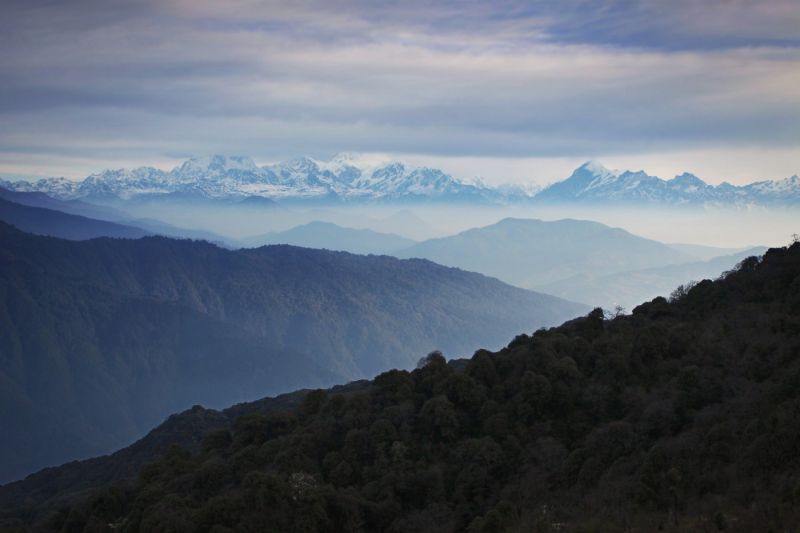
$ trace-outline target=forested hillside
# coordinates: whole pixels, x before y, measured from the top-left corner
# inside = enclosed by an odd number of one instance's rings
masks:
[[[82,503],[53,510],[39,525],[53,531],[668,531],[792,531],[800,521],[800,257],[800,243],[767,252],[762,260],[750,257],[723,279],[676,290],[669,302],[661,297],[635,308],[632,314],[608,318],[599,309],[559,327],[519,336],[497,353],[480,350],[469,360],[448,362],[433,352],[413,372],[394,370],[378,375],[363,392],[312,391],[296,409],[242,415],[230,426],[207,434],[200,450],[192,452],[176,447],[144,470],[136,484],[109,486]],[[16,512],[24,523],[25,507],[21,501]]]
[[[131,443],[172,413],[198,403],[215,407],[302,388],[324,386],[372,375],[391,367],[411,368],[421,354],[436,348],[460,356],[482,345],[500,346],[510,335],[558,323],[585,310],[583,306],[508,286],[489,278],[420,260],[403,261],[387,257],[369,257],[284,246],[231,251],[203,242],[152,237],[137,240],[101,239],[77,242],[30,235],[0,223],[0,427],[10,428],[0,440],[0,482],[8,482],[45,466],[109,452]]]
[[[310,390],[303,389],[273,397],[267,397],[254,402],[241,403],[220,411],[204,408],[198,405],[170,417],[135,443],[112,454],[79,461],[75,461],[56,467],[46,468],[20,481],[0,486],[0,517],[6,510],[18,508],[24,502],[28,516],[45,516],[50,509],[77,501],[99,487],[115,483],[135,481],[143,467],[159,458],[172,447],[176,445],[194,452],[201,450],[205,435],[211,431],[231,427],[237,417],[256,412],[263,414],[298,407]],[[329,389],[331,393],[346,393],[363,389],[369,382],[362,380]]]

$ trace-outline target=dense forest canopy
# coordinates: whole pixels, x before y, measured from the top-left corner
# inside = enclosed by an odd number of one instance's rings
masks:
[[[519,336],[497,353],[480,350],[469,360],[446,362],[440,353],[429,354],[414,371],[394,370],[380,374],[366,388],[346,393],[318,390],[307,394],[299,406],[283,411],[251,412],[208,434],[195,453],[176,446],[144,469],[135,484],[112,484],[83,500],[36,517],[41,529],[57,531],[619,531],[689,530],[700,531],[788,531],[800,521],[800,290],[800,243],[748,259],[717,281],[704,281],[638,307],[629,315],[607,316],[599,309],[559,327]],[[21,506],[6,517],[9,525],[32,519]]]

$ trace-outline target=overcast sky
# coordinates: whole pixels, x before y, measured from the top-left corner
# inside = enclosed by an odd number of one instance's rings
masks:
[[[710,182],[782,178],[800,172],[800,6],[796,0],[508,1],[286,2],[186,0],[131,1],[89,0],[56,1],[4,0],[0,29],[0,173],[81,177],[104,168],[150,165],[168,168],[187,157],[216,153],[249,155],[263,163],[305,154],[321,159],[341,151],[379,153],[444,168],[463,177],[483,176],[488,182],[521,181],[549,182],[562,178],[580,162],[593,158],[613,168],[643,169],[666,178],[687,169]]]

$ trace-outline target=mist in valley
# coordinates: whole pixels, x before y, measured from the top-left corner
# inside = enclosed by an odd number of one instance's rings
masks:
[[[552,221],[568,218],[593,221],[623,229],[636,235],[666,243],[692,244],[730,249],[740,249],[755,246],[781,246],[789,242],[800,226],[800,210],[796,208],[757,207],[741,208],[610,207],[513,205],[505,206],[411,205],[307,206],[301,205],[253,207],[244,207],[233,203],[207,202],[203,203],[184,203],[125,205],[118,208],[135,218],[155,219],[182,228],[208,231],[225,238],[230,245],[264,233],[284,231],[314,221],[329,222],[344,227],[394,234],[417,241],[448,236],[470,229],[490,225],[508,217]]]

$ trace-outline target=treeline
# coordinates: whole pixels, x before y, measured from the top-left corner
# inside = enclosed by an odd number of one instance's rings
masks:
[[[446,362],[440,353],[429,354],[413,372],[393,370],[377,376],[366,390],[343,394],[314,391],[295,409],[265,414],[254,412],[238,418],[231,428],[207,433],[201,450],[194,454],[177,447],[143,470],[136,484],[109,486],[76,505],[55,509],[36,526],[51,531],[276,531],[496,532],[510,531],[795,531],[800,517],[800,243],[768,251],[762,259],[750,258],[720,280],[703,282],[638,307],[630,314],[609,318],[599,309],[560,327],[517,337],[497,354],[479,350],[470,360]]]

